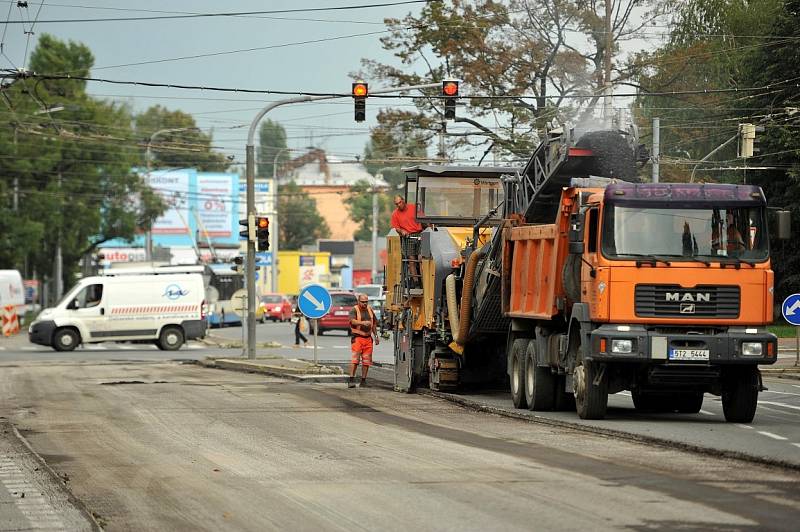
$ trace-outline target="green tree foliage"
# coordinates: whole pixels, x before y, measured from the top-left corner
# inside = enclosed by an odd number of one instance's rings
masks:
[[[426,148],[429,136],[410,127],[409,122],[391,124],[382,120],[383,112],[379,116],[380,125],[371,131],[370,140],[365,148],[364,157],[364,164],[368,172],[374,176],[381,174],[384,180],[388,182],[392,190],[396,190],[404,184],[404,175],[401,167],[425,163],[428,159]]]
[[[261,178],[272,178],[274,171],[273,164],[277,161],[279,167],[290,158],[290,153],[287,149],[285,130],[281,124],[268,119],[262,122],[259,132],[259,144],[257,156],[257,176]]]
[[[448,148],[491,146],[502,153],[527,156],[536,142],[536,133],[555,119],[588,117],[597,103],[599,91],[608,76],[615,85],[630,83],[640,70],[637,63],[614,58],[608,71],[605,59],[619,54],[619,43],[633,37],[637,31],[663,14],[671,0],[589,0],[512,0],[505,2],[493,0],[450,0],[425,4],[417,16],[385,20],[390,34],[381,40],[384,48],[394,54],[401,67],[369,60],[361,61],[369,79],[381,79],[391,86],[414,85],[451,77],[464,80],[463,93],[494,96],[498,99],[475,98],[464,102],[469,108],[459,107],[455,124],[448,125]],[[433,98],[415,100],[416,111],[385,112],[381,123],[395,124],[410,123],[430,135],[442,129],[442,111],[439,88],[425,92]],[[608,44],[607,21],[611,29],[611,48]],[[606,17],[606,3],[611,9],[610,17]],[[571,100],[571,96],[592,96]],[[638,7],[637,17],[633,17],[634,7]]]
[[[372,235],[372,190],[370,182],[361,180],[353,185],[344,201],[350,214],[350,218],[360,226],[354,236],[355,240],[366,241],[371,241]],[[385,236],[390,228],[390,220],[393,209],[393,193],[378,192],[378,236]]]
[[[283,250],[300,250],[303,245],[314,244],[318,239],[330,237],[330,230],[327,224],[318,211],[316,202],[293,181],[279,187],[278,191],[279,199],[279,235],[280,241],[279,248]]]
[[[196,168],[201,171],[222,172],[228,168],[229,162],[223,154],[212,151],[212,135],[204,133],[198,129],[192,116],[181,111],[171,111],[159,105],[155,105],[135,117],[135,131],[142,145],[142,160],[144,160],[147,145],[150,145],[152,157],[151,168]]]
[[[5,102],[0,123],[0,173],[3,177],[0,187],[0,265],[23,270],[30,276],[34,270],[40,278],[52,278],[54,248],[60,243],[63,255],[65,287],[72,284],[79,260],[101,243],[114,238],[133,238],[140,227],[151,223],[163,211],[163,204],[131,169],[140,162],[138,148],[132,145],[131,112],[124,106],[92,98],[85,93],[85,82],[73,80],[54,80],[40,81],[21,79],[4,89]],[[87,75],[93,63],[93,56],[85,44],[64,42],[46,34],[41,36],[30,60],[30,68],[38,73],[71,72],[81,76]],[[15,182],[17,186],[17,208],[14,212]],[[45,111],[58,106],[59,111]]]

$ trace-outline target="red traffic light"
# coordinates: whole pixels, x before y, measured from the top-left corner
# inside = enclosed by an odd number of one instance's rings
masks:
[[[448,96],[458,96],[459,86],[458,81],[442,81],[442,91],[443,95]]]
[[[353,82],[352,85],[352,97],[368,97],[368,84],[364,82]]]

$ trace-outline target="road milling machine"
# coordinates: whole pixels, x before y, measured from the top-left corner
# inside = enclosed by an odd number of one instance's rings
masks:
[[[638,183],[636,165],[642,154],[633,134],[611,129],[578,133],[567,126],[548,132],[523,168],[502,167],[418,166],[406,169],[406,203],[415,204],[423,232],[400,238],[393,230],[387,239],[387,318],[395,339],[395,389],[406,393],[421,385],[442,391],[487,384],[508,386],[514,406],[538,411],[575,409],[582,419],[603,419],[610,394],[629,389],[636,409],[652,412],[698,413],[705,393],[721,396],[726,421],[751,422],[762,385],[758,365],[777,361],[777,338],[765,328],[773,320],[773,273],[770,266],[766,200],[760,187],[728,184]],[[788,213],[778,212],[779,237],[788,239]]]

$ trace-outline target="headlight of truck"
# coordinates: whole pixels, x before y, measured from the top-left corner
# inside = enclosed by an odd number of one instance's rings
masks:
[[[628,354],[632,353],[633,349],[633,341],[630,339],[611,339],[611,352],[618,354]]]
[[[760,342],[743,342],[741,345],[741,354],[744,356],[762,356],[763,352],[763,344]]]

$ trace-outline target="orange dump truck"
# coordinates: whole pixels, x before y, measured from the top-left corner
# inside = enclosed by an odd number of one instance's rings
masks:
[[[705,392],[720,395],[727,421],[748,422],[754,417],[761,380],[757,366],[777,361],[777,339],[766,328],[773,320],[773,273],[770,266],[767,202],[760,188],[746,185],[638,183],[636,176],[637,145],[619,131],[586,132],[583,136],[566,129],[546,136],[524,168],[415,167],[406,169],[406,199],[417,206],[417,220],[427,226],[421,234],[401,238],[390,233],[387,283],[390,294],[387,312],[395,337],[395,389],[406,392],[423,383],[434,389],[451,389],[474,383],[509,382],[513,405],[534,410],[575,409],[582,419],[604,418],[609,394],[630,389],[636,409],[658,412],[699,412]],[[779,213],[779,228],[789,228],[784,213]]]

